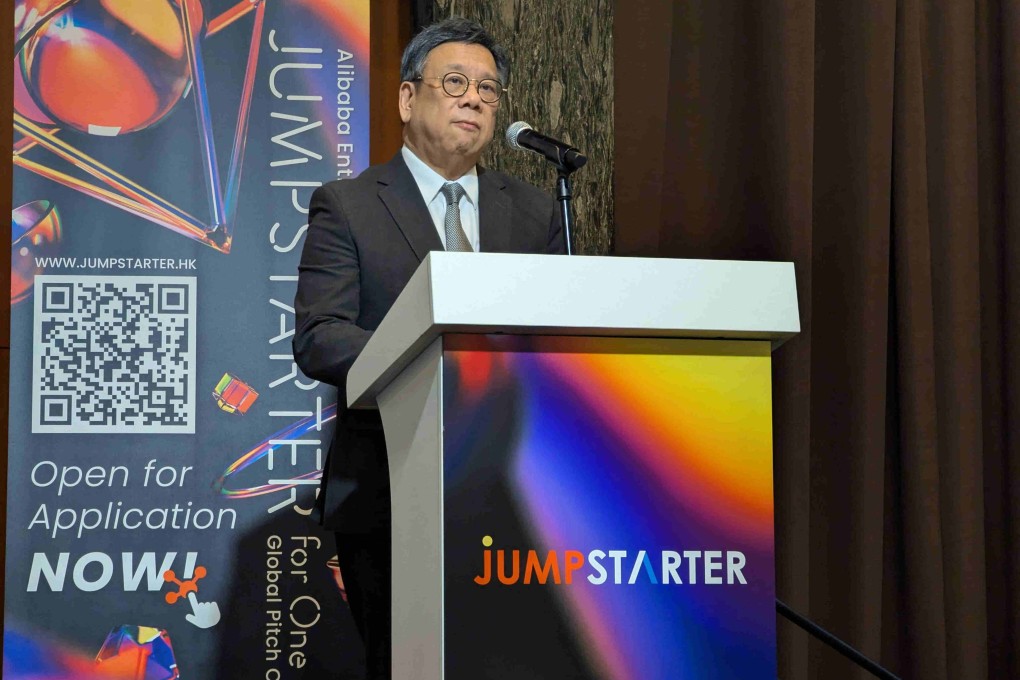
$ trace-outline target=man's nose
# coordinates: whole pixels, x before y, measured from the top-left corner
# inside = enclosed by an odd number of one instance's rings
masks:
[[[462,106],[466,106],[477,109],[481,109],[482,101],[478,89],[478,84],[473,81],[469,83],[467,90],[460,98],[460,102]]]

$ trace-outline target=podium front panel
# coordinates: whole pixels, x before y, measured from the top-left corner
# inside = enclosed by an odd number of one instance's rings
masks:
[[[776,678],[770,344],[766,341],[726,341],[450,335],[443,338],[443,451],[444,675],[446,679],[587,678],[606,680],[701,678]]]

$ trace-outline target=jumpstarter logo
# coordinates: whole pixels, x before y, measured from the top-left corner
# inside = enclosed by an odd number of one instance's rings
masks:
[[[482,538],[483,551],[481,572],[472,579],[479,586],[498,585],[570,585],[581,578],[594,585],[631,585],[639,583],[670,585],[720,585],[739,586],[748,584],[742,572],[746,565],[746,557],[742,552],[734,550],[638,550],[596,549],[585,552],[578,550],[549,550],[543,555],[534,550],[493,549],[494,539],[487,535]]]

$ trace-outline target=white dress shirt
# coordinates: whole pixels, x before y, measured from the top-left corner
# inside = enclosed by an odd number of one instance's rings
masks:
[[[405,145],[401,149],[402,156],[413,177],[430,212],[434,225],[445,248],[446,247],[445,218],[447,206],[446,199],[440,191],[443,185],[449,181],[443,177],[421,160]],[[466,236],[475,252],[479,252],[479,220],[478,211],[479,187],[477,169],[473,166],[469,172],[455,181],[461,184],[465,191],[460,200],[461,223]]]

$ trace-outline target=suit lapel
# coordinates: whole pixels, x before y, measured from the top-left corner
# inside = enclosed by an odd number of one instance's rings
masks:
[[[431,250],[443,251],[443,246],[432,219],[417,184],[403,160],[399,151],[394,158],[388,163],[377,181],[380,183],[379,196],[420,262]]]
[[[496,174],[478,166],[479,182],[479,200],[480,252],[508,252],[510,245],[511,224],[513,201],[505,190],[505,185]]]

